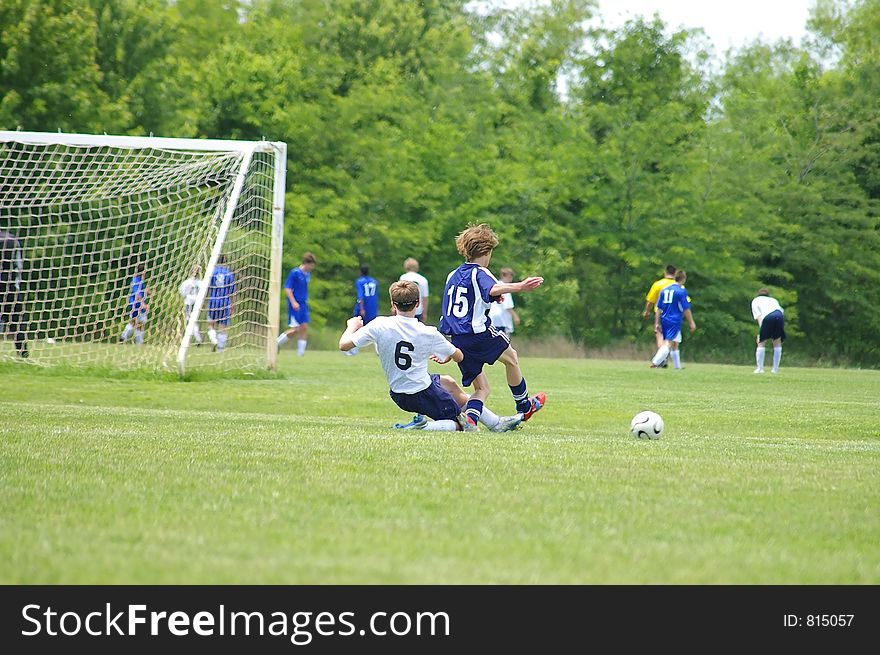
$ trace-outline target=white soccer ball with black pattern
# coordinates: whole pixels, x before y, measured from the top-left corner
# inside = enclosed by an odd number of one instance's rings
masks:
[[[661,416],[653,411],[642,411],[635,415],[631,422],[631,434],[635,437],[641,439],[659,439],[664,429],[664,422]]]

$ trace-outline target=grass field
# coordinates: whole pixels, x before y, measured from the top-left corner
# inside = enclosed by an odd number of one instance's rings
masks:
[[[376,356],[312,351],[300,359],[285,351],[278,379],[200,377],[181,383],[166,376],[104,375],[0,364],[0,583],[746,583],[880,583],[880,371],[784,368],[778,376],[753,376],[750,367],[687,364],[683,371],[649,370],[645,362],[527,359],[522,362],[532,391],[546,390],[549,405],[518,433],[427,433],[391,430],[390,424],[408,418],[391,403]],[[655,409],[666,419],[666,431],[659,441],[639,442],[628,435],[629,418],[641,409]],[[504,414],[513,410],[500,365],[489,370],[494,391],[489,406]]]

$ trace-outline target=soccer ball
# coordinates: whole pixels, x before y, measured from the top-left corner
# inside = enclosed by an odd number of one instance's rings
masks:
[[[661,416],[653,411],[642,411],[634,416],[631,422],[631,434],[635,437],[641,439],[659,439],[664,429],[664,422]]]

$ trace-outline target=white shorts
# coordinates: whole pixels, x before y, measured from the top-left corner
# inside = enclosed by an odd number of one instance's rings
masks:
[[[289,316],[289,323],[288,327],[291,328],[296,328],[300,326],[300,325],[293,316]]]
[[[677,343],[681,343],[682,341],[682,334],[680,330],[679,330],[675,337],[672,341],[673,341]]]

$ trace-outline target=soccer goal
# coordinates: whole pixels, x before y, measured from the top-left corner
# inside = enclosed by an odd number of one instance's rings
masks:
[[[8,301],[0,317],[0,359],[40,364],[169,370],[275,368],[278,325],[286,159],[285,143],[20,132],[0,132],[0,229],[9,243],[17,243],[20,260],[13,285],[11,273],[0,292]],[[27,359],[21,352],[14,333],[27,335]]]

